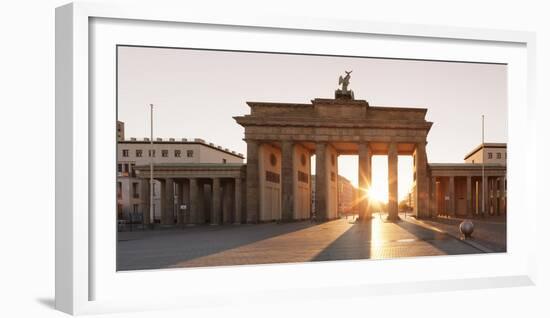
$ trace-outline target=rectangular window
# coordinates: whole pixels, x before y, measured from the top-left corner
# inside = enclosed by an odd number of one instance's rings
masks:
[[[130,164],[130,168],[129,173],[131,177],[135,177],[136,176],[135,173],[135,169],[134,171],[135,164]]]
[[[280,175],[276,173],[270,171],[266,171],[266,181],[274,183],[280,183]]]
[[[151,151],[151,149],[147,152],[149,153],[149,157],[155,157],[155,151],[153,148]]]
[[[121,182],[117,182],[117,197],[118,199],[122,199],[122,184]]]
[[[132,185],[132,192],[133,198],[139,198],[139,184],[137,182],[133,182]]]
[[[161,153],[162,157],[168,157],[168,150],[162,150]]]
[[[194,153],[194,151],[192,150],[187,150],[187,157],[193,157]]]
[[[501,153],[500,152],[495,155],[497,155],[497,159],[501,159]]]
[[[122,152],[122,156],[124,157],[128,157],[129,155],[129,150],[127,149],[123,149]]]
[[[121,220],[123,219],[123,211],[122,204],[117,204],[117,217],[120,221]]]
[[[490,152],[488,154],[488,159],[492,159],[493,158],[493,154],[494,153]]]
[[[174,157],[181,157],[181,150],[174,150]]]
[[[308,174],[301,171],[298,171],[298,181],[303,182],[301,183],[306,183],[306,185],[309,181],[309,177]]]
[[[118,173],[122,173],[122,164],[117,164],[117,171]]]
[[[227,159],[223,158],[222,161],[222,163],[225,163],[223,164],[227,163]]]
[[[142,151],[143,150],[140,149],[136,150],[136,157],[142,157]]]

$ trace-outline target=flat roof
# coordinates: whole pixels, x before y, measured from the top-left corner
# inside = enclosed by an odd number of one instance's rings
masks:
[[[474,154],[481,150],[483,148],[507,148],[507,144],[505,143],[484,143],[482,144],[481,144],[476,147],[471,151],[464,157],[464,160],[466,160]]]
[[[430,163],[427,165],[431,168],[441,169],[452,168],[474,169],[481,169],[483,165],[486,168],[506,168],[506,165],[498,163],[487,163],[483,164],[479,163]]]
[[[218,148],[219,145],[211,145],[203,141],[195,141],[167,140],[161,140],[163,141],[154,140],[152,144],[195,144],[205,146],[213,149],[239,158],[244,159],[244,155],[240,153],[234,152],[230,150],[226,150],[226,148]],[[117,141],[117,143],[122,144],[139,144],[150,145],[152,141],[148,140],[130,140],[124,139],[126,140]]]

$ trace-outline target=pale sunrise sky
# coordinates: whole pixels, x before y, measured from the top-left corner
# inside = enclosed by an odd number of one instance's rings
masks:
[[[365,99],[373,106],[416,107],[428,108],[427,120],[434,123],[428,137],[427,153],[429,162],[463,162],[464,155],[481,143],[481,114],[485,115],[485,142],[507,142],[507,74],[505,65],[383,59],[255,53],[136,47],[118,47],[118,120],[125,122],[125,138],[135,137],[139,139],[149,136],[149,103],[155,104],[155,137],[200,138],[245,154],[244,129],[231,117],[248,113],[247,101],[308,103],[315,98],[333,98],[338,85],[338,78],[346,70],[353,70],[349,87],[354,91],[356,99]],[[399,197],[406,195],[412,181],[412,158],[399,156]],[[373,186],[387,191],[387,158],[376,155],[373,159]],[[339,156],[339,173],[357,185],[357,156]]]

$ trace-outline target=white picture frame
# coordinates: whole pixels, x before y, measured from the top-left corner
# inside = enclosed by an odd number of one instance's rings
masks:
[[[56,295],[56,309],[73,314],[99,313],[172,307],[180,308],[252,301],[259,302],[287,301],[299,299],[321,299],[329,294],[345,297],[352,295],[380,295],[405,292],[420,292],[530,285],[535,283],[535,243],[536,215],[536,200],[534,191],[527,191],[526,185],[537,183],[534,165],[527,164],[528,157],[535,154],[534,93],[534,33],[505,31],[322,19],[302,19],[278,16],[220,15],[189,10],[183,5],[157,7],[143,5],[121,6],[102,4],[73,3],[56,9]],[[407,56],[411,58],[456,60],[459,54],[469,61],[510,63],[509,104],[509,206],[508,253],[482,256],[484,265],[473,264],[481,255],[448,257],[401,259],[384,261],[344,261],[315,263],[224,267],[197,269],[120,272],[112,271],[114,234],[101,238],[93,234],[110,220],[92,213],[99,206],[110,206],[108,200],[96,200],[101,191],[96,187],[110,172],[105,165],[112,158],[114,145],[99,149],[103,141],[115,138],[114,121],[112,133],[97,131],[97,125],[112,121],[112,107],[115,101],[110,94],[93,94],[97,77],[107,86],[114,81],[111,56],[102,54],[101,46],[108,48],[125,36],[125,45],[151,40],[148,28],[155,25],[155,45],[180,46],[173,37],[179,25],[190,26],[197,32],[189,42],[242,49],[245,42],[224,43],[217,32],[237,38],[240,32],[286,36],[285,42],[299,46],[301,37],[310,35],[335,41],[323,49],[323,53],[338,53],[336,42],[349,43],[356,41],[393,41],[395,47],[372,44],[379,52],[395,50],[405,41],[410,44],[407,50],[396,53],[378,53],[390,57]],[[166,287],[164,291],[142,301],[138,296],[141,289],[152,288],[183,280],[182,290]],[[350,280],[324,275],[321,281],[319,275],[342,270],[353,273],[366,273]],[[512,211],[523,201],[522,218]],[[405,277],[403,267],[417,274],[412,278]],[[263,41],[286,52],[276,41]],[[431,266],[447,266],[445,270],[431,270]],[[213,302],[214,297],[225,292],[226,296]],[[98,27],[97,21],[112,21]],[[96,103],[106,101],[101,107],[92,107]],[[254,45],[263,46],[269,44],[255,41]],[[208,27],[208,37],[200,31]],[[505,264],[500,267],[491,269],[493,264]],[[309,53],[321,50],[312,47]],[[385,272],[397,273],[390,277]]]

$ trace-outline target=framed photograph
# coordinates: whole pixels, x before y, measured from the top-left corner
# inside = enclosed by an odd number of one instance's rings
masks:
[[[338,297],[534,285],[535,194],[526,186],[537,181],[528,157],[535,152],[533,116],[534,35],[527,32],[481,30],[335,20],[295,19],[287,17],[210,16],[205,18],[181,8],[113,7],[107,5],[69,4],[56,10],[56,308],[71,314],[220,305],[251,301],[261,303]]]

